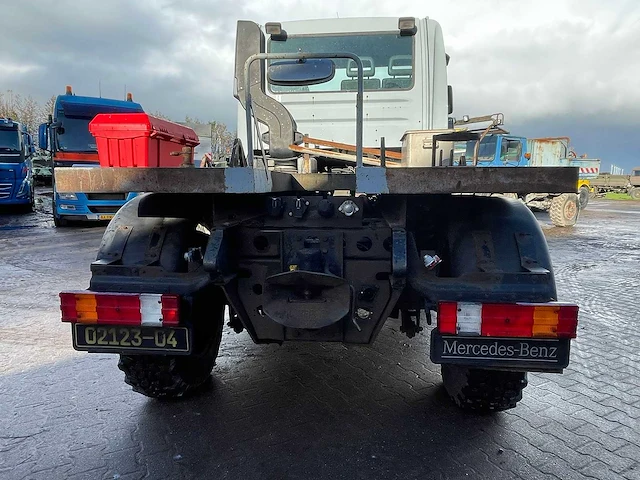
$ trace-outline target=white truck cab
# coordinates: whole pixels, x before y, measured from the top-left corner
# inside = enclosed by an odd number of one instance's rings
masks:
[[[403,134],[409,130],[445,129],[448,125],[448,115],[451,111],[451,94],[447,84],[447,58],[440,24],[428,18],[420,19],[390,17],[386,18],[346,18],[297,21],[282,23],[283,36],[266,35],[266,53],[355,53],[363,61],[364,79],[364,147],[379,147],[381,137],[385,137],[386,147],[400,147]],[[265,93],[283,104],[294,118],[300,133],[325,140],[351,144],[355,144],[355,95],[357,87],[357,71],[354,60],[334,59],[336,71],[333,80],[317,85],[285,87],[266,84]],[[246,138],[245,110],[240,103],[238,109],[238,138]],[[401,31],[399,23],[404,20],[413,21],[414,28]]]

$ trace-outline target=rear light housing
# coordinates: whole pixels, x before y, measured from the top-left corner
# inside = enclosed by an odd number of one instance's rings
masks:
[[[91,324],[147,326],[177,326],[180,322],[180,296],[168,294],[99,293],[88,291],[60,292],[61,309],[63,322]]]
[[[179,314],[179,308],[180,300],[177,295],[162,295],[161,300],[161,311],[164,325],[170,326],[179,324],[180,317]]]
[[[547,303],[518,303],[514,304],[455,302],[440,302],[438,306],[438,330],[441,334],[452,335],[475,335],[491,337],[555,338],[576,338],[579,306],[572,304],[555,302]]]

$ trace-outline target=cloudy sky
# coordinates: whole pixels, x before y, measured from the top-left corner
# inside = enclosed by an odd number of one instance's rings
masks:
[[[158,110],[178,120],[186,115],[225,122],[234,130],[236,105],[231,93],[235,24],[239,18],[264,23],[268,21],[366,15],[431,17],[441,23],[450,59],[449,80],[455,91],[455,116],[503,112],[511,132],[525,136],[570,136],[577,152],[602,158],[605,171],[612,163],[628,169],[640,164],[640,149],[635,142],[640,130],[640,1],[542,0],[527,2],[519,0],[394,1],[368,0],[305,0],[175,0],[24,0],[13,2],[2,0],[2,47],[0,51],[0,91],[10,90],[42,100],[64,91],[65,84],[71,84],[77,94],[98,95],[100,84],[103,96],[122,98],[126,88],[149,112]]]

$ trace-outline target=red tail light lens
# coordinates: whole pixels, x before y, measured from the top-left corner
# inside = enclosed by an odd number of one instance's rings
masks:
[[[457,334],[457,303],[453,302],[443,302],[439,304],[438,315],[438,328],[441,333],[446,334]]]
[[[508,337],[532,337],[534,308],[526,306],[503,304],[484,304],[482,307],[482,323],[481,336]]]
[[[554,303],[529,304],[523,303],[517,304],[475,303],[440,302],[438,313],[438,329],[440,333],[452,335],[457,334],[475,334],[479,331],[482,336],[496,337],[576,338],[579,307],[577,305]],[[481,325],[479,330],[468,328],[475,323]]]
[[[76,294],[71,292],[64,292],[60,294],[62,317],[62,322],[72,322],[74,323],[78,321],[77,302]]]
[[[558,316],[557,335],[562,338],[576,338],[577,333],[578,315],[579,308],[575,305],[566,305],[560,307],[560,311]]]
[[[126,325],[139,325],[142,319],[140,308],[140,300],[138,296],[134,294],[123,294],[119,295],[103,294],[96,294],[98,321],[103,324]]]
[[[168,326],[173,325],[179,325],[179,297],[176,295],[170,295],[166,294],[162,295],[161,304],[162,302],[161,310],[162,312],[163,324]]]

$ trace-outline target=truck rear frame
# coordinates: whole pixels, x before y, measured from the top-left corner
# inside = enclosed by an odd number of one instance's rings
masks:
[[[225,305],[229,312],[229,325],[238,332],[245,328],[255,342],[324,341],[370,344],[389,317],[399,319],[401,331],[411,338],[437,315],[438,327],[432,331],[431,359],[442,364],[445,387],[458,406],[478,410],[501,410],[515,406],[526,383],[526,371],[561,372],[568,362],[569,344],[577,329],[577,306],[558,303],[551,262],[542,230],[522,202],[486,195],[495,192],[565,192],[574,190],[578,175],[576,168],[405,167],[386,163],[383,140],[374,166],[364,165],[362,142],[362,66],[358,57],[358,130],[355,163],[348,173],[296,173],[269,169],[269,156],[248,149],[245,165],[222,168],[139,168],[63,169],[55,172],[58,191],[148,191],[125,205],[109,224],[95,262],[89,291],[62,293],[63,320],[73,323],[74,347],[83,350],[121,353],[120,367],[135,390],[153,397],[180,396],[196,390],[208,377],[219,348]],[[296,140],[295,130],[283,131],[278,140],[271,129],[271,144]],[[270,58],[262,53],[246,56],[247,86],[253,60]],[[248,112],[253,111],[249,87],[244,101]],[[314,58],[314,54],[288,54],[286,58]]]

